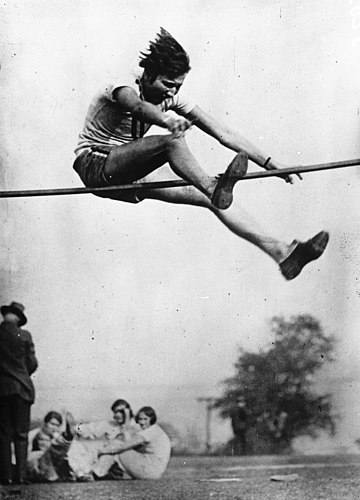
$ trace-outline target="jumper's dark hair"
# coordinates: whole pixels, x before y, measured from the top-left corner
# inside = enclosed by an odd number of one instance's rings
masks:
[[[141,52],[140,62],[139,64],[151,78],[155,79],[159,75],[166,75],[174,78],[186,74],[191,70],[189,56],[180,44],[175,39],[171,34],[164,29],[160,27],[160,33],[158,33],[155,41],[150,41],[148,52]]]
[[[129,409],[130,418],[134,417],[133,416],[133,413],[129,403],[125,400],[121,399],[118,399],[112,404],[111,409],[114,413],[115,408],[116,408],[119,406],[123,406],[127,409]]]
[[[141,408],[140,409],[137,413],[135,419],[136,422],[138,422],[139,417],[140,413],[143,413],[150,418],[150,425],[151,425],[155,424],[157,420],[157,416],[155,411],[152,407],[148,406],[145,406]]]
[[[49,411],[44,418],[44,422],[47,423],[54,419],[58,421],[61,426],[63,421],[61,414],[55,411]]]

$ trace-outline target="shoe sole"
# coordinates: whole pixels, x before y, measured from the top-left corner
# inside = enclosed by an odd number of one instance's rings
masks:
[[[318,258],[323,254],[324,250],[325,250],[329,240],[329,233],[325,232],[326,231],[322,231],[308,241],[308,243],[314,255],[309,262]]]
[[[247,154],[243,152],[239,152],[228,166],[224,174],[222,174],[216,186],[211,199],[213,205],[219,209],[225,209],[229,208],[233,200],[233,188],[238,180],[246,175],[248,166],[248,158]]]

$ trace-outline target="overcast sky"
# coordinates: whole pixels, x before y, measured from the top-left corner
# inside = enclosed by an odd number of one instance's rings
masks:
[[[15,300],[24,302],[40,365],[34,378],[39,394],[32,414],[36,415],[53,406],[70,407],[79,418],[90,410],[100,419],[108,408],[93,402],[106,400],[107,407],[116,397],[127,396],[136,408],[143,403],[154,404],[169,419],[180,418],[184,397],[219,393],[218,383],[231,374],[238,346],[256,350],[270,342],[268,322],[272,316],[310,313],[320,320],[326,332],[336,334],[338,362],[331,375],[345,380],[336,396],[346,418],[360,407],[360,394],[353,386],[359,378],[360,323],[359,242],[359,172],[356,168],[304,175],[304,180],[291,186],[278,179],[238,183],[235,195],[262,226],[283,240],[307,239],[323,228],[331,232],[329,247],[321,259],[307,267],[298,279],[287,283],[267,255],[227,231],[211,214],[200,208],[172,206],[149,200],[134,206],[86,195],[62,197],[0,200],[3,228],[0,248],[3,286],[0,295],[3,304]],[[288,164],[314,164],[360,157],[359,76],[360,18],[351,1],[249,0],[126,1],[14,0],[1,7],[1,190],[82,186],[72,167],[73,152],[89,101],[100,86],[135,67],[138,55],[162,26],[172,33],[190,54],[192,70],[183,87],[205,111],[239,131],[270,156]],[[194,129],[187,134],[191,149],[210,173],[222,172],[234,154]],[[345,425],[342,431],[359,437],[360,431]]]

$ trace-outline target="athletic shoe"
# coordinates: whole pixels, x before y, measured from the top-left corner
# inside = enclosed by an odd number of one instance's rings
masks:
[[[229,208],[233,200],[233,188],[237,181],[246,174],[248,165],[248,155],[241,150],[235,157],[227,168],[224,174],[220,175],[216,186],[212,195],[211,201],[214,206],[219,209],[225,209]]]
[[[323,253],[329,240],[329,232],[322,231],[304,243],[294,240],[293,244],[294,248],[288,257],[284,261],[280,263],[280,269],[283,276],[288,280],[292,280],[299,275],[305,265],[314,260],[318,259]]]

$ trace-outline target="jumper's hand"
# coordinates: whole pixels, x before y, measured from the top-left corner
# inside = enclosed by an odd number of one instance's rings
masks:
[[[183,117],[179,116],[175,117],[171,116],[167,116],[165,120],[165,125],[168,130],[176,137],[178,137],[182,135],[186,130],[190,128],[192,124],[190,121]]]
[[[286,168],[286,166],[280,164],[273,161],[269,161],[265,167],[266,170],[281,170],[282,168]],[[298,173],[294,175],[291,175],[287,174],[281,175],[281,173],[279,173],[279,177],[283,178],[287,183],[293,184],[295,180],[295,175],[301,180],[302,180],[302,176]]]

